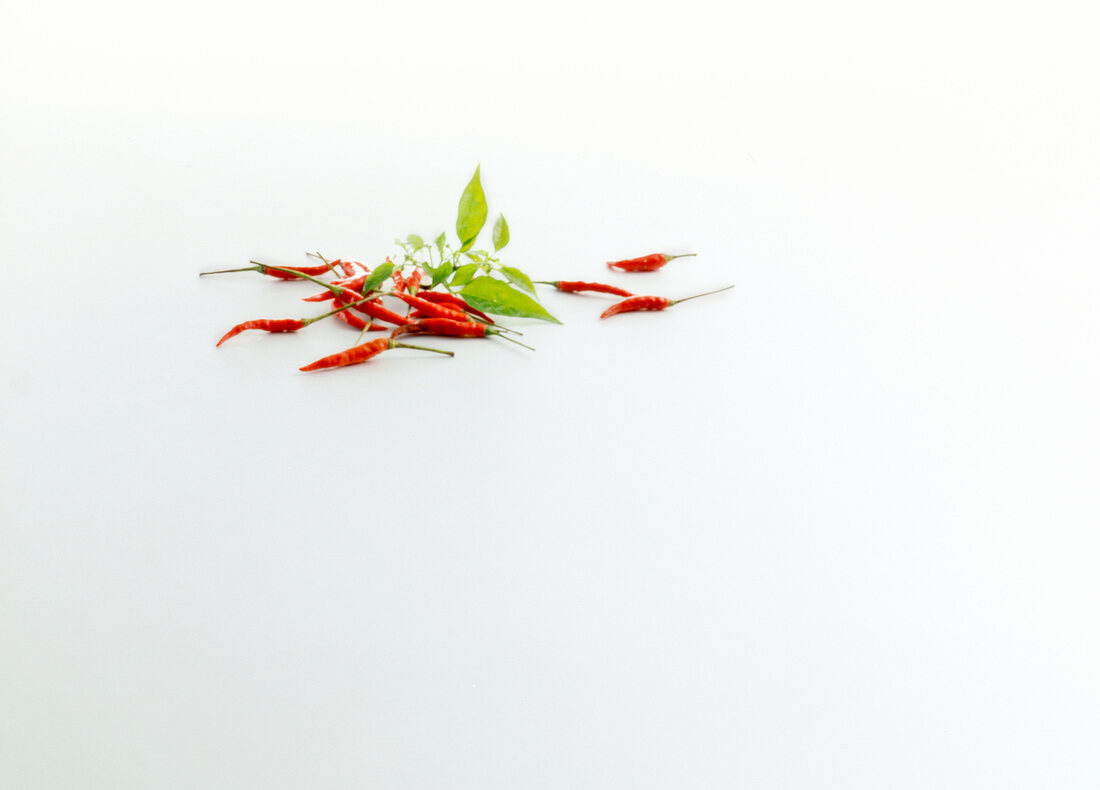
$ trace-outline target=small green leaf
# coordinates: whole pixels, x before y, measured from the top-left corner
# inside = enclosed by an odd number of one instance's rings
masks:
[[[446,239],[446,235],[444,231],[435,239],[434,243],[440,254],[442,257]]]
[[[472,306],[485,312],[500,315],[541,319],[561,324],[561,322],[545,310],[538,302],[501,281],[488,276],[481,276],[471,281],[462,291],[462,297]]]
[[[438,267],[431,271],[432,277],[431,288],[445,281],[447,277],[453,272],[453,264],[450,260],[444,262]]]
[[[459,267],[455,272],[451,282],[452,286],[460,287],[465,285],[470,282],[477,270],[479,265],[471,263]]]
[[[521,271],[515,268],[502,266],[499,271],[513,284],[533,295],[536,293],[533,283],[528,276]]]
[[[370,275],[364,283],[362,292],[364,293],[377,289],[382,282],[391,275],[395,267],[393,263],[387,262],[377,267]]]
[[[460,199],[456,227],[457,234],[463,250],[468,249],[473,244],[485,223],[487,216],[487,207],[485,195],[480,182],[480,165],[478,165],[474,175],[466,187]]]
[[[423,239],[419,235],[413,234],[409,234],[406,241],[408,245],[412,246],[414,250],[419,250],[425,246]]]
[[[503,214],[500,214],[494,226],[492,235],[495,252],[500,250],[508,244],[510,239],[509,228]]]

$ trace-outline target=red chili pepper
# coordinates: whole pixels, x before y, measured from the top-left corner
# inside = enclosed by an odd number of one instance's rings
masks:
[[[417,295],[423,274],[421,270],[418,267],[406,280],[405,285],[408,292],[413,295]]]
[[[499,335],[504,339],[518,344],[532,350],[532,348],[503,334],[504,330],[481,323],[469,321],[460,321],[443,318],[427,318],[398,328],[391,332],[391,337],[396,337],[402,334],[429,334],[464,338],[483,337],[490,335]]]
[[[247,321],[235,326],[220,339],[216,345],[219,346],[227,340],[244,331],[252,329],[260,329],[270,332],[293,332],[325,318],[342,313],[355,304],[350,303],[321,315],[302,319],[260,319]]]
[[[389,338],[380,338],[323,358],[301,368],[300,371],[310,371],[328,368],[348,366],[365,362],[384,351],[393,348],[405,348],[421,350],[444,354],[453,357],[453,352],[398,343]]]
[[[246,330],[255,329],[261,329],[268,332],[292,332],[307,326],[304,321],[297,319],[258,319],[244,322],[235,326],[220,339],[216,345],[219,346],[227,340]]]
[[[458,296],[447,292],[431,291],[422,291],[417,295],[422,299],[436,303],[455,307],[456,308],[472,315],[476,315],[488,323],[492,324],[496,322],[487,314],[470,306],[465,300]]]
[[[356,276],[358,272],[362,271],[366,272],[370,271],[364,265],[356,261],[341,261],[339,262],[346,277],[352,277]]]
[[[386,308],[375,300],[362,301],[355,305],[354,309],[368,316],[400,326],[408,323],[408,319]],[[336,299],[346,304],[350,301],[357,301],[363,299],[362,295],[355,291],[342,290]]]
[[[352,278],[346,278],[338,280],[334,280],[330,285],[345,288],[349,288],[357,292],[361,290],[362,287],[369,275],[369,272]],[[320,301],[326,301],[335,297],[330,287],[329,289],[313,295],[301,298],[305,301],[317,302]]]
[[[600,317],[602,319],[621,313],[635,311],[653,311],[662,310],[684,301],[720,292],[735,287],[731,285],[720,289],[676,300],[672,300],[658,296],[632,296],[606,309]]]
[[[463,311],[444,305],[434,303],[420,297],[407,294],[394,292],[393,295],[422,312],[434,317],[449,319],[460,322],[465,322],[469,320],[467,316]]]
[[[361,318],[353,313],[349,310],[341,311],[336,314],[339,319],[356,329],[362,331],[384,331],[390,328],[379,324],[371,323],[369,324]]]
[[[394,284],[394,293],[396,294],[404,292],[406,288],[406,281],[400,270],[396,270],[392,273],[391,278]]]
[[[254,261],[252,266],[234,269],[205,272],[201,272],[200,276],[215,274],[248,271],[258,271],[266,275],[286,280],[298,279],[298,275],[305,275],[316,276],[330,271],[331,266],[327,264],[309,267],[271,267]]]
[[[596,292],[605,293],[628,297],[634,295],[624,289],[609,285],[600,283],[576,281],[534,281],[538,283],[552,285],[560,291],[568,293],[573,293],[589,291]]]
[[[668,262],[677,258],[694,256],[698,254],[669,255],[661,253],[657,253],[637,258],[611,262],[607,263],[608,267],[613,269],[617,268],[626,272],[645,272],[654,271],[662,267]]]

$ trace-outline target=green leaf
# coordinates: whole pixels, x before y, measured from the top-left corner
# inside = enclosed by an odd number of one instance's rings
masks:
[[[446,239],[446,235],[444,231],[435,239],[434,243],[440,254],[442,257]]]
[[[471,263],[459,267],[455,272],[451,282],[452,286],[460,287],[465,285],[471,281],[478,268],[478,264]]]
[[[407,238],[407,243],[415,250],[419,250],[425,246],[423,239],[419,235],[413,234],[409,234]]]
[[[364,295],[369,291],[377,289],[380,284],[391,275],[395,267],[393,263],[387,262],[377,267],[370,275],[364,283],[363,288]]]
[[[515,268],[502,266],[499,271],[513,284],[533,295],[536,293],[533,283],[528,276],[521,271]]]
[[[485,223],[487,216],[487,205],[485,195],[480,182],[480,165],[478,165],[474,175],[466,187],[460,199],[456,227],[457,234],[463,250],[467,249],[473,244]]]
[[[499,251],[509,243],[510,237],[508,225],[502,213],[498,218],[493,229],[492,235],[495,252]]]
[[[498,315],[532,318],[549,321],[560,324],[561,322],[545,310],[538,302],[501,281],[488,276],[481,276],[471,281],[462,291],[462,297],[472,306],[485,312]]]
[[[453,266],[452,261],[448,260],[443,262],[440,266],[431,271],[432,277],[431,288],[445,281],[448,276],[453,272]]]

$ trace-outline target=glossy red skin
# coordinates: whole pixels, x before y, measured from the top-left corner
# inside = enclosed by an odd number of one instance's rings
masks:
[[[244,322],[235,326],[220,339],[216,345],[219,346],[227,340],[244,331],[252,329],[259,329],[269,332],[292,332],[302,328],[306,325],[301,319],[258,319]]]
[[[608,308],[599,318],[604,319],[620,313],[635,311],[651,311],[664,310],[671,305],[672,301],[664,297],[654,296],[633,296]]]
[[[438,318],[450,319],[459,322],[467,322],[467,316],[463,311],[444,305],[434,303],[420,297],[402,293],[394,293],[395,296],[425,314]]]
[[[279,267],[289,271],[281,271],[267,266],[261,265],[261,269],[262,273],[276,278],[288,280],[296,280],[301,278],[289,273],[290,271],[313,276],[317,276],[328,272],[331,268],[327,265],[322,265],[306,267]]]
[[[486,325],[480,323],[467,321],[459,321],[442,318],[427,318],[398,328],[391,333],[391,337],[396,337],[402,334],[411,333],[458,337],[485,337],[487,330]]]
[[[365,273],[356,277],[333,281],[332,284],[334,286],[353,289],[358,292],[362,287],[370,273]],[[333,299],[335,294],[330,290],[326,290],[307,297],[302,297],[304,301],[318,302]]]
[[[354,328],[361,331],[383,331],[389,328],[382,325],[373,323],[368,326],[367,322],[358,316],[354,315],[350,310],[344,310],[335,313],[336,317]]]
[[[406,318],[388,309],[373,300],[355,305],[352,309],[374,318],[401,326],[409,322]],[[356,291],[342,291],[337,300],[345,304],[364,298]]]
[[[323,358],[301,368],[300,371],[310,371],[327,368],[340,367],[362,363],[367,361],[390,347],[392,341],[388,338],[380,338]]]
[[[614,286],[601,283],[586,282],[580,281],[557,281],[553,283],[559,291],[570,293],[584,292],[587,291],[612,294],[626,297],[633,296],[632,292]]]
[[[436,303],[454,307],[465,312],[479,317],[491,324],[495,322],[492,318],[483,312],[472,307],[462,298],[451,293],[434,291],[422,291],[417,295],[421,298]]]
[[[641,257],[612,262],[608,262],[608,268],[617,269],[627,272],[645,272],[654,271],[664,266],[669,261],[669,256],[662,253],[657,253]]]

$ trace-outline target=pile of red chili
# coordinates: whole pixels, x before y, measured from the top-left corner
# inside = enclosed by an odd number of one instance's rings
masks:
[[[522,306],[526,313],[505,300],[484,297],[485,290],[504,286],[504,281],[494,278],[491,284],[482,283],[466,297],[460,295],[470,279],[460,283],[454,266],[440,278],[439,271],[417,265],[407,254],[405,263],[397,266],[389,259],[372,269],[357,261],[327,260],[315,253],[322,263],[314,266],[288,267],[252,262],[249,267],[200,273],[204,275],[249,271],[282,280],[300,280],[321,286],[325,290],[300,298],[307,302],[328,302],[331,309],[319,315],[285,319],[253,319],[235,325],[219,339],[218,346],[244,331],[256,329],[272,333],[297,332],[329,316],[360,332],[358,340],[346,349],[300,367],[303,372],[360,364],[390,349],[413,349],[454,356],[451,351],[399,342],[395,339],[407,335],[429,335],[463,338],[499,337],[530,349],[512,336],[520,333],[497,324],[490,314],[541,317],[557,321],[535,301],[521,295],[532,307]],[[626,312],[663,310],[683,301],[730,289],[734,285],[679,299],[636,294],[616,286],[595,282],[555,280],[534,282],[552,286],[564,293],[596,293],[627,297],[603,311],[601,319]],[[655,271],[675,258],[691,256],[656,254],[608,263],[609,269],[630,273]],[[509,281],[523,285],[533,294],[533,283],[519,271],[501,267]],[[389,332],[388,337],[362,342],[367,332]],[[492,279],[487,274],[474,282]],[[441,256],[445,245],[438,243]]]

